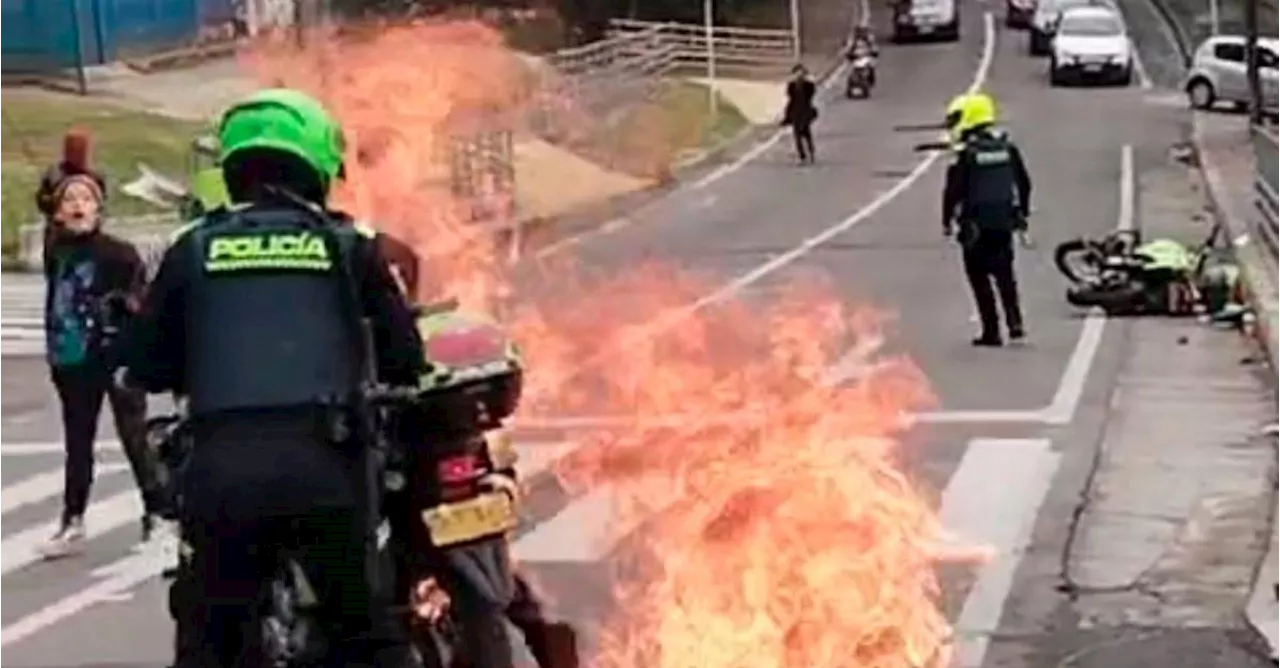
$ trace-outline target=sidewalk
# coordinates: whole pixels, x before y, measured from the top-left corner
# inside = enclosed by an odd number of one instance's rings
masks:
[[[1265,432],[1276,416],[1273,376],[1261,358],[1255,342],[1235,331],[1213,327],[1196,319],[1152,317],[1128,320],[1127,340],[1109,410],[1097,447],[1096,461],[1081,503],[1065,569],[1079,619],[1077,627],[1125,639],[1084,651],[1072,668],[1108,667],[1199,668],[1209,665],[1255,665],[1237,634],[1252,592],[1258,564],[1268,549],[1276,499],[1276,453],[1274,436]],[[1196,170],[1173,162],[1144,173],[1140,184],[1139,219],[1145,238],[1172,237],[1192,244],[1205,237],[1210,223],[1203,214],[1203,189]],[[1274,634],[1277,614],[1272,606],[1268,625],[1259,630]],[[1275,558],[1260,562],[1274,573]]]
[[[1254,160],[1248,133],[1248,122],[1246,116],[1198,112],[1194,115],[1192,132],[1209,197],[1215,209],[1215,214],[1225,225],[1236,246],[1236,253],[1248,285],[1257,314],[1258,332],[1272,364],[1268,374],[1273,384],[1277,378],[1275,369],[1279,364],[1277,311],[1280,299],[1277,293],[1277,258],[1257,241],[1252,231],[1258,214],[1254,205],[1252,187]],[[1276,586],[1280,581],[1280,565],[1278,561],[1276,524],[1273,516],[1268,552],[1258,570],[1245,615],[1252,627],[1266,639],[1273,659],[1280,649],[1280,610],[1277,606]],[[1274,426],[1277,416],[1273,411],[1269,419]],[[1274,492],[1276,479],[1272,476],[1271,483]]]

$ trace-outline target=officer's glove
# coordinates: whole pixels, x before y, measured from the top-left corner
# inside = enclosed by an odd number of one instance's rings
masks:
[[[434,623],[443,619],[448,612],[451,604],[451,600],[446,590],[438,583],[434,577],[429,577],[419,582],[412,588],[410,603],[414,613],[417,618],[429,623]]]
[[[1021,246],[1026,249],[1035,249],[1035,242],[1028,230],[1024,228],[1017,231],[1018,240]]]

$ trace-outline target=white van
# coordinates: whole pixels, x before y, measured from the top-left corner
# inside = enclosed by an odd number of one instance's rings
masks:
[[[898,0],[892,5],[893,21],[893,42],[901,42],[916,38],[936,38],[948,41],[957,41],[960,35],[958,6],[956,0]]]

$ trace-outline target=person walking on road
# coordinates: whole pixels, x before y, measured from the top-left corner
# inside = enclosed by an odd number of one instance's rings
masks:
[[[963,265],[979,314],[982,329],[972,345],[994,347],[1002,345],[996,301],[998,295],[1011,342],[1022,342],[1026,333],[1020,306],[1014,267],[1014,237],[1016,233],[1026,244],[1027,219],[1032,185],[1020,152],[1004,131],[995,127],[996,113],[994,100],[984,93],[965,95],[948,106],[947,125],[951,135],[959,140],[955,146],[956,158],[947,170],[943,199],[942,222],[944,235],[949,237],[954,232],[963,249]]]
[[[150,540],[164,501],[145,442],[145,394],[117,387],[112,380],[116,354],[114,345],[131,309],[136,308],[144,282],[144,266],[134,246],[101,231],[102,188],[100,179],[90,172],[62,173],[49,185],[49,236],[44,268],[46,281],[45,316],[47,358],[61,407],[66,452],[63,509],[58,531],[38,550],[46,558],[58,558],[80,552],[86,537],[84,518],[93,480],[95,439],[104,397],[110,401],[117,431],[143,499],[142,541]]]
[[[793,78],[788,82],[786,90],[786,103],[782,125],[791,127],[796,148],[798,159],[801,164],[811,164],[817,159],[812,131],[812,125],[818,115],[815,100],[817,89],[816,85],[808,75],[807,69],[801,64],[797,64],[792,70]]]

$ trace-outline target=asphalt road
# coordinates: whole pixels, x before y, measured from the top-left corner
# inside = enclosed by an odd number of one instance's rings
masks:
[[[851,299],[896,313],[890,344],[913,357],[929,377],[941,402],[909,436],[904,456],[915,477],[940,496],[942,519],[961,535],[997,546],[1004,556],[979,569],[949,569],[944,575],[944,604],[959,633],[963,666],[981,666],[1020,560],[1053,476],[1072,456],[1073,438],[1101,421],[1120,348],[1118,326],[1080,319],[1066,308],[1049,253],[1058,241],[1132,223],[1132,178],[1162,160],[1169,145],[1180,138],[1180,111],[1146,88],[1049,89],[1045,61],[1025,56],[1024,34],[1006,32],[998,19],[984,19],[982,4],[965,3],[960,43],[884,46],[878,88],[870,101],[846,101],[828,93],[817,128],[818,165],[797,167],[787,137],[762,145],[645,207],[609,230],[560,247],[593,263],[616,268],[650,256],[674,260],[724,277],[718,296],[749,296],[796,275],[822,271]],[[100,474],[87,522],[95,536],[85,556],[52,564],[31,563],[30,543],[52,529],[60,497],[57,414],[39,359],[6,357],[3,378],[3,594],[3,646],[10,668],[160,665],[167,660],[170,632],[159,584],[151,578],[158,557],[129,557],[137,509],[120,453],[107,449],[99,461],[111,470]],[[1022,252],[1018,262],[1031,341],[1025,347],[988,350],[970,347],[972,309],[954,245],[940,237],[941,162],[912,152],[911,145],[932,135],[895,131],[899,124],[935,121],[949,98],[976,81],[998,97],[1002,114],[1028,159],[1036,184],[1032,226],[1039,248]],[[609,549],[587,549],[592,497],[570,498],[550,486],[535,494],[517,552],[566,618],[588,627],[605,608]],[[527,458],[546,462],[570,447],[544,434],[521,445]]]

